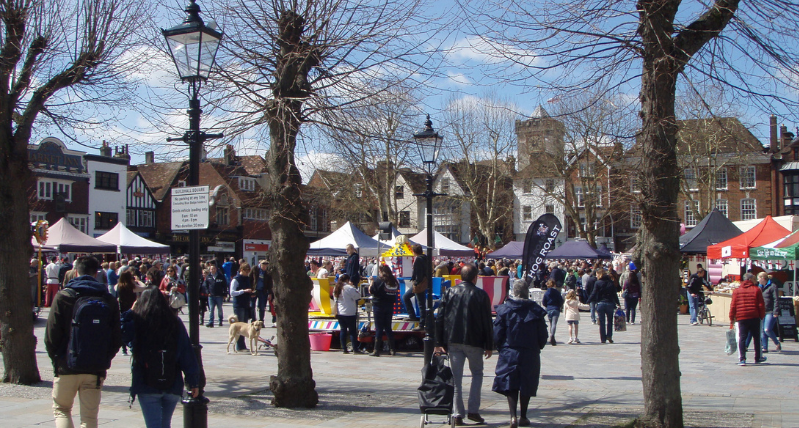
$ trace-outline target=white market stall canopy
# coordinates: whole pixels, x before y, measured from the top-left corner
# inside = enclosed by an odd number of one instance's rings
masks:
[[[119,254],[165,254],[169,253],[170,249],[169,245],[160,244],[146,239],[129,230],[124,224],[118,223],[115,227],[106,233],[96,239],[104,242],[115,245]]]
[[[43,245],[47,247],[53,247],[60,253],[116,253],[116,246],[91,237],[78,230],[64,218],[63,218],[48,228],[48,239]]]
[[[795,215],[786,215],[782,216],[772,217],[772,219],[780,225],[792,232],[798,230],[799,230],[799,216]],[[742,232],[746,232],[762,222],[762,218],[759,219],[736,221],[732,223],[739,228]]]
[[[475,256],[475,253],[473,249],[457,243],[447,238],[438,232],[434,230],[434,255],[461,257]],[[427,230],[425,229],[410,238],[410,241],[417,243],[425,247],[427,246]]]
[[[350,222],[347,222],[340,228],[321,240],[311,243],[307,255],[334,256],[341,256],[346,255],[346,246],[351,243],[358,251],[360,256],[377,256],[379,242],[367,235]],[[387,249],[388,245],[382,244],[382,249]]]

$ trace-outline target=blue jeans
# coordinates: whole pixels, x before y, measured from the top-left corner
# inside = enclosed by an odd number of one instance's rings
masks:
[[[479,413],[479,409],[481,400],[481,392],[483,377],[483,356],[484,350],[480,348],[462,344],[450,343],[446,349],[450,357],[450,362],[455,384],[455,403],[454,416],[466,417],[466,413]],[[471,376],[471,383],[468,401],[468,412],[464,407],[462,385],[464,364],[468,360]]]
[[[164,393],[157,393],[155,394],[138,394],[138,398],[144,419],[147,428],[170,428],[172,416],[177,404],[181,398],[179,395]]]
[[[600,338],[603,343],[608,339],[612,340],[612,336],[614,327],[613,318],[615,310],[615,306],[613,303],[605,302],[597,302],[596,308],[597,316],[600,328]]]
[[[692,296],[690,292],[687,293],[690,317],[690,321],[692,324],[697,322],[698,302],[699,296],[696,297]]]
[[[223,310],[222,306],[224,297],[222,296],[208,296],[209,312],[209,325],[214,326],[214,308],[217,308],[219,323],[220,327],[222,325],[223,315]]]
[[[763,349],[768,350],[768,338],[771,338],[775,345],[779,345],[779,341],[775,332],[777,319],[772,313],[766,313],[764,320],[761,321],[761,328],[762,334],[761,345]]]
[[[251,313],[254,321],[256,314],[256,307],[259,321],[264,321],[264,318],[267,301],[268,294],[266,290],[262,289],[260,290],[256,290],[255,297],[252,301],[252,309]]]
[[[590,315],[592,323],[596,323],[597,319],[596,318],[596,305],[598,305],[594,302],[590,302],[592,303],[589,303],[590,311]]]
[[[560,311],[556,310],[547,310],[548,317],[550,324],[550,340],[554,339],[558,320],[559,319]]]

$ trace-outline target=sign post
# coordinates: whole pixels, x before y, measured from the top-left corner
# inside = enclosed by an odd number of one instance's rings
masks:
[[[171,222],[172,230],[180,230],[207,229],[209,224],[209,186],[196,186],[192,187],[172,188],[171,211]]]

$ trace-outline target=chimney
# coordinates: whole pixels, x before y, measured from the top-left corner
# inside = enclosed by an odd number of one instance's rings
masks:
[[[145,164],[153,164],[154,162],[154,152],[152,151],[148,151],[146,152],[145,153]]]
[[[107,142],[103,139],[102,145],[100,149],[100,154],[101,156],[110,157],[112,156],[111,149]]]
[[[229,165],[233,165],[235,162],[235,151],[232,145],[229,144],[225,146],[224,153],[224,160],[225,164]]]
[[[780,126],[780,132],[779,130],[780,140],[779,147],[786,147],[790,146],[793,138],[793,134],[787,131],[787,126],[783,125]]]
[[[119,147],[115,147],[115,153],[114,158],[125,159],[130,160],[130,158],[127,145],[125,146]]]
[[[776,116],[772,114],[770,117],[770,152],[774,153],[778,153],[781,148],[779,144],[777,133],[777,120]]]

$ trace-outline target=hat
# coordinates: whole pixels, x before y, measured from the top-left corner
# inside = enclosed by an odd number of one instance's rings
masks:
[[[630,262],[628,266],[628,268],[630,271],[637,270],[637,269],[634,263],[632,262]]]

